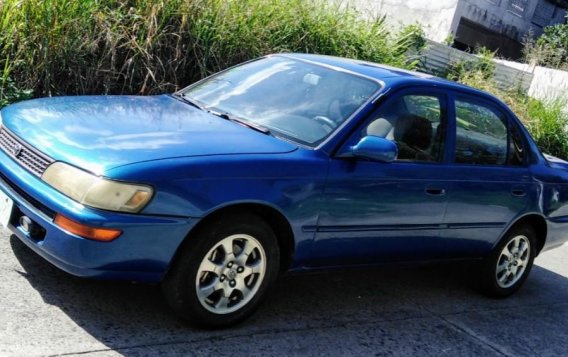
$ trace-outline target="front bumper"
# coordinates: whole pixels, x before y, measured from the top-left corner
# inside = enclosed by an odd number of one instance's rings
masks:
[[[196,222],[193,218],[118,213],[88,208],[72,200],[55,190],[0,151],[0,189],[14,201],[14,206],[8,227],[18,238],[34,251],[54,265],[67,272],[76,276],[151,282],[161,281],[178,247]],[[99,242],[82,238],[64,231],[52,222],[57,212],[73,220],[92,226],[121,229],[123,233],[112,242]],[[19,220],[22,215],[29,217],[33,222],[41,227],[41,234],[31,235],[19,225]]]

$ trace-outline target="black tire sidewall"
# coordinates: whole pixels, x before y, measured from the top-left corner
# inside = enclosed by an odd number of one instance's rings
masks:
[[[256,215],[250,214],[240,214],[220,218],[215,220],[187,238],[188,240],[181,249],[163,283],[163,288],[166,299],[178,316],[196,326],[213,328],[229,326],[241,321],[253,313],[258,307],[268,289],[276,279],[279,269],[279,252],[277,238],[268,224]],[[264,277],[258,290],[253,298],[239,310],[226,314],[215,314],[204,308],[198,299],[195,283],[199,267],[206,254],[221,240],[235,234],[246,234],[255,238],[262,246],[265,252],[266,260],[266,268]]]

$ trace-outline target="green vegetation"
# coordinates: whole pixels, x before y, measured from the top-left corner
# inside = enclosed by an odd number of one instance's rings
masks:
[[[546,67],[568,70],[568,23],[564,24],[559,24],[545,27],[542,35],[535,40],[530,33],[525,40],[525,44],[523,49],[525,62]]]
[[[557,57],[565,63],[568,59],[568,24],[558,24],[553,26],[545,27],[544,32],[538,40],[538,44],[543,45],[547,45],[552,49],[558,51]]]
[[[462,81],[469,78],[473,75],[482,80],[492,80],[496,66],[494,60],[495,53],[485,48],[481,48],[476,53],[477,57],[468,60],[458,61],[450,64],[445,77],[451,80],[458,81]]]
[[[406,53],[424,44],[419,27],[411,26],[398,33],[391,33],[383,18],[363,20],[355,10],[320,0],[172,0],[165,1],[147,0],[81,0],[2,0],[0,4],[0,63],[5,86],[7,78],[12,78],[19,88],[32,88],[35,96],[74,94],[153,94],[173,91],[212,73],[249,59],[273,52],[306,52],[351,57],[410,68],[415,64],[407,58]],[[0,101],[9,101],[6,91],[0,91]]]
[[[536,141],[540,149],[544,152],[564,159],[568,159],[568,135],[567,131],[568,121],[568,114],[562,111],[565,104],[559,101],[554,101],[545,103],[529,97],[525,97],[525,102],[527,117],[528,118],[527,125],[533,137]]]
[[[558,25],[549,26],[544,28],[544,33],[535,41],[529,36],[525,44],[524,50],[525,60],[530,63],[543,66],[561,69],[568,69],[568,24],[556,24]]]
[[[32,98],[33,91],[19,88],[9,77],[3,80],[0,80],[0,108],[1,108],[11,103]]]

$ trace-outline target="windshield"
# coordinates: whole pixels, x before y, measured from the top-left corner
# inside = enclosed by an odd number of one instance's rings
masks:
[[[283,136],[306,145],[314,146],[320,143],[376,92],[380,86],[377,82],[351,74],[287,58],[275,56],[260,59],[228,70],[213,76],[186,89],[180,94],[206,109],[225,114],[266,128],[275,135]]]

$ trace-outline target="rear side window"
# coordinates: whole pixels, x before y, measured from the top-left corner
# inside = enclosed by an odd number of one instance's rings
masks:
[[[455,103],[456,121],[456,140],[455,163],[486,165],[521,165],[524,160],[524,151],[521,136],[517,129],[513,127],[509,129],[508,121],[505,115],[494,108],[478,103],[457,99]]]

